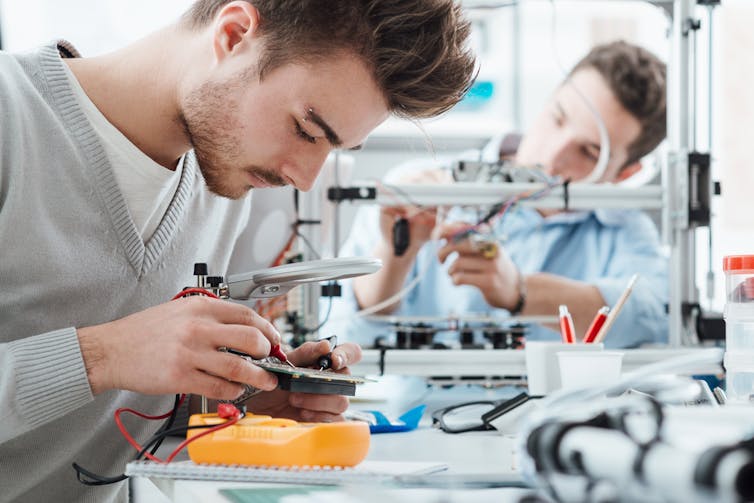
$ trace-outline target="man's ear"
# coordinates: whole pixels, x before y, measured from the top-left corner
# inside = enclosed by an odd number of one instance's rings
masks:
[[[243,42],[248,40],[258,30],[260,18],[259,11],[252,5],[245,1],[233,1],[224,6],[217,15],[214,21],[213,38],[213,47],[217,61],[221,61],[243,46]]]
[[[639,172],[642,168],[641,161],[637,161],[624,167],[618,172],[616,178],[616,182],[621,182],[626,180],[635,174]]]

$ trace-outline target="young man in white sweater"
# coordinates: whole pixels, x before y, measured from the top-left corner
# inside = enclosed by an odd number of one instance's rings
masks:
[[[348,404],[344,397],[276,391],[276,376],[217,348],[228,347],[262,358],[281,340],[273,326],[245,306],[203,297],[168,300],[191,280],[193,262],[207,262],[210,271],[225,272],[234,240],[245,224],[250,189],[284,185],[309,190],[330,150],[356,148],[390,113],[416,118],[438,115],[458,101],[471,84],[474,62],[466,48],[469,26],[452,0],[341,1],[199,0],[178,22],[111,54],[83,60],[69,43],[59,42],[22,56],[0,53],[0,402],[0,501],[128,501],[126,483],[89,488],[77,482],[72,461],[105,475],[117,475],[135,454],[114,426],[113,410],[127,406],[152,415],[171,408],[174,393],[196,394],[226,400],[238,397],[245,383],[267,391],[251,404],[252,411],[307,421],[337,421]],[[329,349],[324,342],[306,344],[288,354],[295,365],[308,366]],[[343,344],[334,350],[333,367],[341,372],[361,357],[357,345]],[[149,438],[156,426],[141,422],[129,429],[138,440]]]

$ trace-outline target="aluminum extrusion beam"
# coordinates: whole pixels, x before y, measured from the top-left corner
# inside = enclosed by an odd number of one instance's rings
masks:
[[[362,189],[377,187],[377,200],[359,200],[354,202],[372,202],[385,206],[410,203],[425,206],[452,205],[492,205],[526,192],[542,190],[546,185],[539,183],[484,183],[458,182],[450,184],[377,184],[370,182],[357,183],[353,186]],[[634,188],[605,184],[581,184],[575,183],[568,186],[568,209],[620,208],[659,209],[663,208],[663,188],[655,185]],[[556,187],[548,194],[535,200],[526,200],[520,204],[541,208],[564,208],[566,191],[563,187]]]

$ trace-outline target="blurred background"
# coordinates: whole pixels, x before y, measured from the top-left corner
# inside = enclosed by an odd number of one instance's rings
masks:
[[[377,179],[401,161],[419,157],[452,155],[483,146],[493,134],[525,130],[566,71],[594,45],[619,38],[645,46],[666,61],[669,55],[668,20],[662,8],[642,0],[507,0],[491,1],[462,1],[473,24],[473,43],[480,63],[478,80],[469,94],[456,108],[438,119],[417,123],[390,119],[373,133],[362,151],[354,152],[353,179]],[[697,95],[705,96],[711,71],[713,87],[712,107],[706,101],[697,103],[696,124],[698,150],[710,150],[713,157],[713,179],[722,182],[723,196],[714,199],[711,248],[708,229],[697,231],[697,277],[703,307],[721,309],[723,302],[722,255],[754,253],[754,221],[749,187],[754,191],[754,170],[750,170],[750,138],[754,133],[754,97],[750,83],[754,81],[754,70],[748,61],[754,42],[749,20],[754,19],[754,3],[750,0],[725,0],[715,9],[711,24],[703,14],[697,49],[699,53]],[[191,0],[130,1],[100,0],[75,0],[64,2],[49,0],[0,0],[0,42],[4,50],[23,51],[57,38],[68,39],[86,56],[101,54],[139,38],[178,17],[191,4]],[[710,267],[716,273],[714,295],[706,295],[705,278]],[[714,51],[709,55],[706,48],[711,26]],[[345,217],[341,234],[345,237],[350,220]]]

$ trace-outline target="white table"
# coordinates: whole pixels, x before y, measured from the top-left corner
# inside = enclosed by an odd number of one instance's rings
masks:
[[[413,405],[412,398],[427,404],[427,410],[419,428],[413,431],[372,435],[370,448],[366,459],[376,461],[400,461],[441,462],[448,465],[448,470],[431,476],[436,478],[439,486],[449,490],[465,481],[479,483],[483,480],[497,481],[516,474],[516,461],[513,453],[515,439],[510,436],[504,436],[495,431],[471,432],[460,434],[448,434],[432,427],[429,418],[429,412],[445,404],[511,394],[513,390],[492,390],[473,386],[448,389],[432,388],[430,392],[413,397],[396,393],[386,402],[354,402],[354,408],[377,409],[384,411],[404,410]],[[227,503],[227,499],[218,493],[219,489],[242,487],[262,487],[261,484],[132,478],[131,483],[134,502],[220,502]],[[459,489],[455,492],[448,493],[458,496],[447,501],[483,501],[489,495],[492,501],[502,501],[526,491],[519,489]],[[416,395],[416,380],[401,387]],[[178,442],[174,441],[164,444],[162,452],[172,450]],[[386,383],[388,387],[402,386],[391,380]]]

